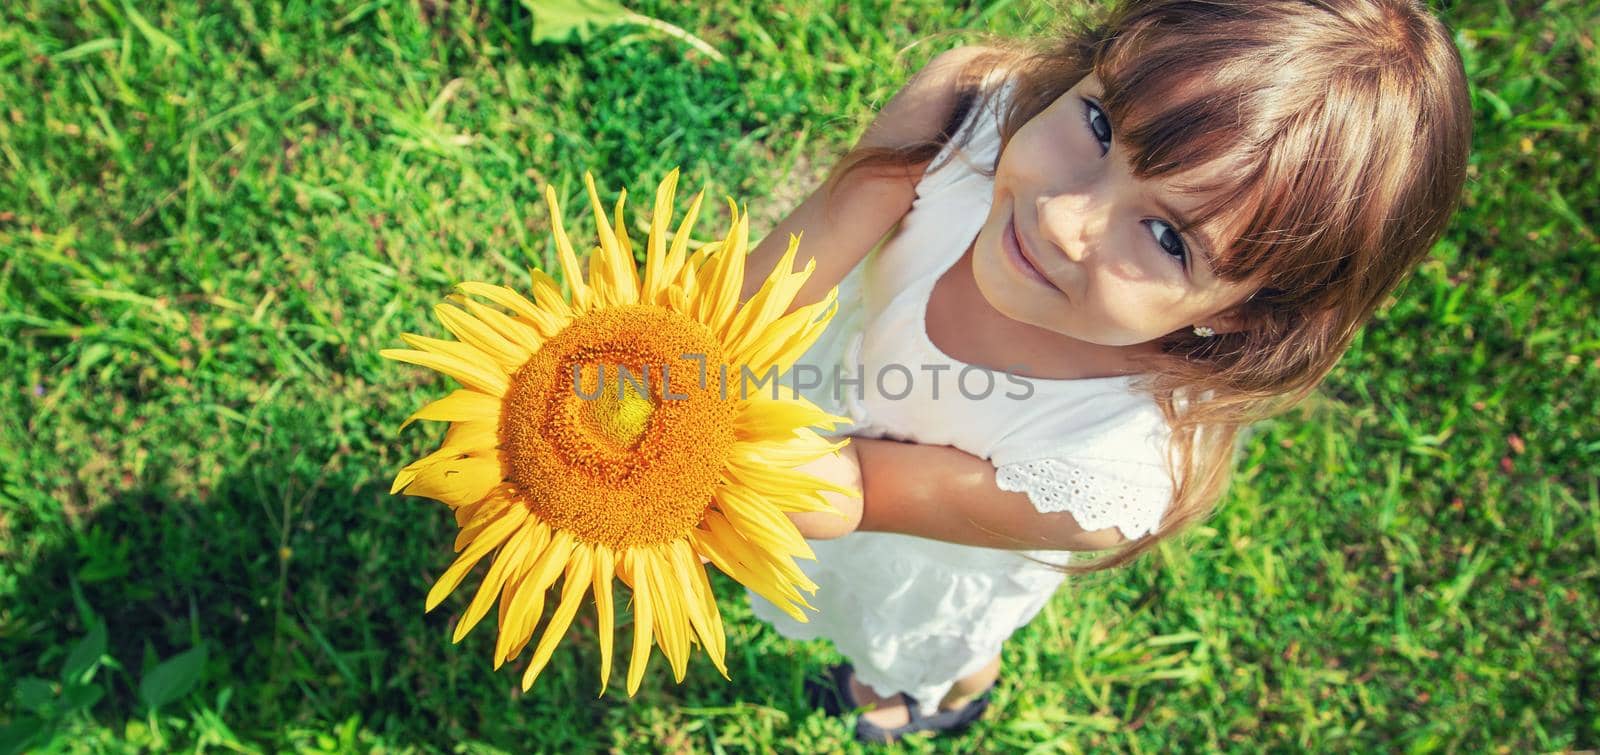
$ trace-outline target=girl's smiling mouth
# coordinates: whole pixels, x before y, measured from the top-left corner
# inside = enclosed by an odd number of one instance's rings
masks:
[[[1058,287],[1046,277],[1041,272],[1023,247],[1015,227],[1015,219],[1014,215],[1008,222],[1002,237],[1002,243],[1009,261],[1026,277],[1037,281],[1058,291]]]

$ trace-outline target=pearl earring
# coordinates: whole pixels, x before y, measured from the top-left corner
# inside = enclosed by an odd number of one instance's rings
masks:
[[[1193,327],[1193,333],[1197,336],[1204,338],[1208,338],[1215,335],[1215,331],[1209,326],[1198,325]]]

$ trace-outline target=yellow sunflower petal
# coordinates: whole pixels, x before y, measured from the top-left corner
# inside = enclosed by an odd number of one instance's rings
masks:
[[[751,299],[745,303],[736,316],[730,330],[728,350],[733,353],[741,353],[755,340],[763,337],[771,325],[786,311],[801,288],[815,270],[815,259],[810,259],[800,273],[790,273],[800,240],[798,236],[791,236],[788,247],[770,275]]]
[[[619,306],[623,302],[613,295],[613,289],[608,279],[610,265],[607,254],[601,246],[594,246],[589,248],[584,257],[588,274],[587,287],[592,296],[591,313]]]
[[[499,434],[498,419],[491,421],[477,420],[454,421],[447,431],[441,445],[441,450],[452,450],[465,454],[477,453],[493,449],[499,444]]]
[[[659,304],[665,281],[663,270],[665,262],[665,244],[667,224],[672,210],[672,202],[679,173],[675,167],[669,172],[658,186],[652,211],[650,228],[646,242],[645,270],[641,287],[641,302],[652,304]]]
[[[472,281],[457,283],[456,289],[463,293],[481,297],[509,310],[529,327],[533,327],[544,338],[550,337],[564,327],[570,316],[564,316],[543,302],[535,304],[516,292],[506,287]]]
[[[544,632],[522,680],[522,690],[527,691],[548,662],[556,646],[565,634],[590,585],[591,551],[590,546],[579,544],[572,552],[567,564],[560,602]]]
[[[460,552],[474,541],[480,533],[504,515],[507,509],[521,506],[508,496],[492,494],[485,497],[483,506],[463,522],[458,516],[458,523],[461,527],[453,545],[455,552]]]
[[[838,492],[857,499],[862,495],[859,489],[833,483],[803,472],[793,470],[743,463],[738,459],[731,459],[726,470],[737,484],[744,486],[763,494],[769,491],[795,491],[804,490],[817,497],[824,491]]]
[[[809,400],[799,396],[778,399],[752,394],[743,401],[734,427],[742,440],[758,442],[784,440],[794,437],[796,428],[815,427],[831,431],[842,425],[852,423],[849,418],[828,413]]]
[[[502,398],[508,386],[507,378],[503,373],[493,368],[486,368],[479,363],[463,361],[457,358],[423,350],[385,349],[379,352],[383,357],[432,369],[455,379],[466,386]]]
[[[631,254],[626,254],[615,232],[607,218],[591,174],[586,171],[584,180],[601,245],[597,254],[590,258],[590,286],[600,294],[602,304],[615,305],[636,303],[638,299],[638,284],[635,264]],[[625,190],[619,202],[625,198]]]
[[[645,580],[639,579],[635,552],[630,550],[627,554],[625,562],[634,578],[631,585],[633,596],[634,616],[633,643],[627,680],[627,693],[630,698],[635,694],[642,680],[652,643],[653,619],[651,594]]]
[[[800,591],[815,592],[817,585],[808,578],[792,559],[786,556],[761,549],[751,542],[720,511],[707,511],[705,522],[712,538],[734,555],[737,561],[760,575],[762,579],[770,582],[775,594],[784,596],[809,607]]]
[[[638,267],[634,260],[634,252],[627,238],[627,230],[622,223],[622,207],[627,201],[627,189],[622,189],[616,201],[616,226],[606,219],[605,210],[595,186],[594,177],[586,171],[584,175],[584,187],[589,193],[589,208],[594,212],[595,228],[600,236],[600,253],[588,263],[590,286],[601,293],[604,304],[635,304],[638,300]]]
[[[684,275],[692,275],[698,278],[704,268],[711,262],[713,257],[726,246],[726,239],[716,239],[702,245],[687,257],[684,267]]]
[[[835,452],[847,445],[848,439],[830,443],[816,443],[807,438],[799,437],[781,442],[758,443],[745,441],[735,443],[730,451],[731,455],[751,464],[766,464],[787,467],[796,467]]]
[[[563,324],[572,318],[573,314],[570,307],[560,292],[560,285],[549,275],[543,271],[536,269],[530,269],[530,275],[532,282],[532,291],[541,308],[545,309],[551,317]],[[553,332],[545,335],[553,335]]]
[[[443,398],[431,402],[409,416],[400,426],[402,430],[407,426],[418,420],[450,421],[455,422],[478,421],[498,423],[501,401],[495,397],[471,389],[459,389]]]
[[[483,321],[452,305],[442,303],[435,306],[434,311],[436,316],[444,326],[462,342],[471,346],[494,359],[508,372],[513,371],[532,355],[529,349],[507,339]]]
[[[534,325],[525,323],[507,315],[500,311],[469,298],[462,297],[462,303],[472,315],[480,320],[505,339],[519,346],[526,352],[530,354],[541,346],[545,339]]]
[[[741,216],[736,205],[730,200],[730,211],[733,216],[732,227],[722,246],[697,273],[694,317],[726,341],[730,324],[743,284],[744,266],[748,232],[748,219]]]
[[[682,597],[679,591],[671,588],[668,576],[673,570],[661,546],[637,549],[636,563],[641,563],[640,578],[649,584],[654,612],[655,632],[663,653],[667,658],[675,680],[681,682],[686,672],[690,647],[688,622],[682,611]]]
[[[807,620],[791,602],[810,608],[799,589],[815,592],[817,586],[807,578],[789,558],[764,552],[747,541],[725,517],[716,511],[708,511],[705,518],[706,529],[701,539],[711,544],[711,550],[717,550],[729,557],[736,570],[727,573],[801,621]]]
[[[552,235],[556,243],[559,262],[565,279],[571,289],[571,305],[575,313],[587,312],[592,306],[593,293],[583,281],[582,271],[575,252],[563,226],[559,205],[553,186],[546,185],[545,190],[545,197],[552,226]]]
[[[594,592],[598,620],[597,631],[600,646],[601,660],[600,678],[601,682],[600,696],[603,696],[609,681],[612,664],[614,621],[614,607],[612,601],[612,582],[615,572],[615,560],[610,548],[602,544],[596,547],[593,578]]]
[[[699,214],[705,194],[703,190],[696,194],[671,242],[668,253],[662,264],[659,278],[663,290],[679,282],[686,265],[687,245],[691,238],[691,233]],[[664,306],[670,303],[659,298],[654,302]],[[682,313],[691,311],[686,308],[675,308]]]
[[[545,602],[545,594],[551,584],[558,578],[571,555],[576,540],[567,531],[555,530],[550,544],[530,571],[521,588],[529,593],[528,607],[521,615],[522,622],[518,624],[514,642],[510,645],[506,659],[516,658],[531,639],[534,629],[542,615]]]
[[[790,492],[779,494],[768,493],[765,497],[766,503],[781,512],[808,512],[827,513],[842,518],[849,518],[847,514],[820,497],[803,493]]]
[[[455,518],[458,526],[464,530],[469,527],[498,517],[502,509],[515,504],[511,498],[496,492],[477,502],[459,507],[454,510]],[[459,552],[461,547],[457,547],[455,552]]]
[[[526,643],[539,616],[535,613],[530,621],[526,615],[535,591],[524,588],[538,556],[547,550],[553,537],[551,529],[536,517],[530,517],[534,529],[525,557],[512,568],[503,588],[497,617],[498,631],[493,665],[496,670],[506,661],[516,655],[509,650],[513,647],[520,647]]]
[[[520,316],[529,317],[535,316],[541,311],[541,307],[517,292],[507,287],[475,281],[461,281],[454,288],[462,294],[468,294],[486,299]]]
[[[686,593],[684,605],[687,615],[709,658],[724,677],[729,678],[725,663],[725,639],[720,621],[720,615],[713,600],[709,605],[705,599],[710,590],[704,571],[704,567],[695,556],[687,539],[679,539],[670,544],[670,554],[676,584]]]
[[[830,292],[820,301],[797,309],[774,322],[762,337],[751,340],[744,349],[730,353],[730,358],[734,363],[745,364],[760,375],[772,366],[784,372],[813,344],[836,312],[836,290]]]
[[[445,449],[441,448],[402,468],[397,474],[389,491],[391,495],[397,494],[412,482],[422,470],[435,464],[459,457],[462,453],[452,449]]]
[[[480,455],[495,448],[498,443],[497,422],[471,420],[453,423],[439,449],[403,468],[397,476],[389,493],[395,494],[404,489],[425,470],[435,465],[453,460],[465,455]]]
[[[493,449],[499,441],[493,423],[479,421],[455,422],[447,433],[441,448],[403,468],[397,475],[389,493],[395,494],[404,489],[423,471],[434,465],[454,460],[465,455],[480,455]]]
[[[717,666],[725,678],[729,678],[725,663],[726,655],[726,635],[720,613],[705,565],[696,558],[692,560],[691,573],[696,580],[695,587],[696,594],[702,605],[702,613],[708,620],[709,642],[706,646],[714,661],[720,658],[723,662]]]
[[[459,642],[483,617],[501,591],[505,581],[513,572],[516,565],[521,563],[533,539],[535,527],[526,522],[509,538],[493,560],[489,569],[468,607],[458,621],[452,641]]]
[[[690,543],[697,553],[709,559],[711,563],[724,573],[737,579],[736,572],[743,573],[744,568],[727,548],[721,546],[715,537],[711,535],[708,529],[696,529],[691,531],[689,535]]]
[[[464,363],[476,365],[484,365],[485,369],[496,372],[505,372],[490,364],[484,364],[490,361],[492,355],[470,343],[434,338],[402,332],[401,337],[412,348],[457,359]]]
[[[717,303],[716,321],[721,324],[717,332],[727,344],[732,340],[732,327],[734,316],[737,312],[744,283],[746,257],[748,253],[748,210],[738,213],[722,255],[727,261],[726,269],[717,284],[719,288],[714,297]],[[705,292],[705,296],[712,297],[711,292]]]
[[[689,293],[681,284],[674,284],[664,292],[664,296],[667,300],[667,305],[675,311],[684,312],[692,312],[692,306]]]
[[[746,565],[731,555],[731,550],[722,543],[723,539],[706,530],[694,530],[690,537],[697,551],[707,556],[717,568],[757,594],[767,599],[787,614],[801,622],[808,622],[807,616],[792,602],[798,599],[798,593],[792,596],[783,593],[768,570]]]
[[[521,507],[514,506],[509,508],[494,523],[487,527],[441,576],[430,591],[426,599],[425,610],[430,611],[460,584],[462,579],[479,560],[491,550],[500,545],[520,526],[527,516],[526,510]]]
[[[624,259],[629,260],[631,268],[637,268],[632,263],[634,259],[631,241],[628,234],[624,214],[625,201],[628,191],[624,188],[619,191],[618,198],[614,208],[614,214],[613,229],[616,235],[619,248]]]
[[[480,500],[502,482],[500,464],[497,458],[480,456],[464,456],[431,465],[420,470],[402,492],[410,495],[436,499],[452,506],[460,506]]]
[[[748,540],[766,550],[814,560],[815,555],[791,520],[781,512],[762,501],[745,488],[733,485],[725,485],[718,488],[716,498],[718,507]]]

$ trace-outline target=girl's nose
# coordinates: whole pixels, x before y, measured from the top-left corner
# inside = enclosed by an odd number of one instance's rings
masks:
[[[1074,262],[1081,263],[1091,252],[1093,244],[1103,237],[1107,211],[1106,206],[1091,195],[1072,193],[1063,193],[1052,195],[1041,195],[1037,201],[1037,213],[1039,232],[1043,239],[1056,247]]]

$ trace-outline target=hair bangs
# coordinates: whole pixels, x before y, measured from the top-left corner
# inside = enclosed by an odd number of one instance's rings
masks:
[[[1208,165],[1222,166],[1217,179],[1204,183],[1174,181],[1180,193],[1210,197],[1176,229],[1183,234],[1202,226],[1214,228],[1220,241],[1214,273],[1226,281],[1259,280],[1270,296],[1292,290],[1314,308],[1328,292],[1328,283],[1357,274],[1348,259],[1352,250],[1370,246],[1374,240],[1353,238],[1384,227],[1382,211],[1394,205],[1395,169],[1418,161],[1409,146],[1417,108],[1374,106],[1406,89],[1390,81],[1392,66],[1373,65],[1373,58],[1404,56],[1407,49],[1390,41],[1354,49],[1308,43],[1304,19],[1287,13],[1269,23],[1243,18],[1244,6],[1173,4],[1165,7],[1152,3],[1147,12],[1130,14],[1122,30],[1095,47],[1090,66],[1104,88],[1102,101],[1127,152],[1133,174],[1141,179],[1183,175]]]
[[[1249,114],[1259,109],[1259,83],[1252,84],[1239,75],[1230,55],[1237,55],[1237,49],[1177,37],[1146,46],[1138,37],[1118,37],[1097,55],[1092,68],[1104,88],[1102,101],[1129,156],[1131,171],[1141,180],[1183,175],[1209,165],[1224,166],[1219,178],[1208,182],[1176,180],[1174,189],[1189,196],[1210,196],[1175,228],[1185,234],[1201,227],[1216,227],[1220,241],[1215,273],[1224,280],[1239,281],[1257,276],[1261,272],[1228,253],[1242,230],[1222,228],[1240,216],[1256,214],[1254,208],[1263,194],[1260,182],[1266,160],[1259,136],[1252,132]],[[1149,96],[1151,92],[1182,93],[1176,96]],[[1215,49],[1215,55],[1203,55],[1206,49]]]

